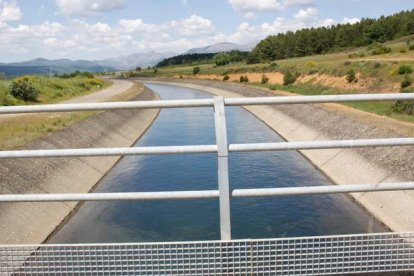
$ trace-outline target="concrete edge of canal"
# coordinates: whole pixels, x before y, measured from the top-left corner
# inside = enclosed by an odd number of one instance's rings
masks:
[[[5,193],[15,194],[46,193],[86,193],[93,189],[122,157],[90,157],[86,158],[20,159],[0,160],[0,189]],[[148,129],[159,114],[159,109],[149,109],[147,110],[125,110],[107,111],[99,113],[59,131],[51,133],[29,144],[25,149],[42,149],[104,147],[128,147],[133,145]],[[39,244],[45,241],[75,209],[78,203],[13,203],[0,205],[0,244]],[[158,95],[146,87],[139,95],[131,100],[140,101],[155,100],[159,99]]]

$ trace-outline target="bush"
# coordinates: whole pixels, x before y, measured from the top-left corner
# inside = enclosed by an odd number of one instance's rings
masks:
[[[287,85],[295,83],[298,77],[298,74],[297,73],[293,74],[289,71],[287,71],[284,76],[284,85],[287,86]]]
[[[351,71],[350,69],[346,75],[346,78],[348,82],[348,83],[357,82],[356,74],[354,70],[352,68]]]
[[[223,77],[223,81],[226,81],[230,79],[230,78],[227,74]]]
[[[406,51],[406,48],[402,48],[400,51],[400,53],[406,53],[407,49]]]
[[[199,73],[200,73],[201,70],[200,67],[193,67],[193,75],[195,75]]]
[[[382,65],[380,62],[376,62],[373,64],[373,68],[376,69],[380,68]]]
[[[307,66],[312,68],[317,66],[317,63],[314,61],[309,61],[306,63],[306,67]]]
[[[269,82],[269,78],[264,75],[262,75],[262,78],[261,83],[264,84],[265,84]]]
[[[411,115],[414,114],[414,102],[412,101],[406,101],[400,100],[396,102],[395,102],[393,106],[393,111],[397,113],[403,113]]]
[[[389,53],[392,51],[391,48],[385,46],[379,43],[375,43],[367,48],[369,49],[367,50],[371,50],[372,48],[372,55],[380,55],[384,54]]]
[[[408,87],[411,86],[412,82],[411,78],[407,75],[409,74],[407,74],[401,84],[401,88],[403,89]]]
[[[240,83],[248,83],[249,81],[248,77],[246,76],[241,76],[240,79]]]
[[[27,102],[28,101],[35,101],[37,100],[38,92],[36,89],[29,80],[29,79],[25,77],[26,78],[22,78],[14,80],[11,84],[9,88],[9,91],[11,95],[18,99],[20,99]]]
[[[278,67],[278,64],[275,62],[273,62],[268,66],[272,69],[274,69]]]
[[[359,57],[365,57],[365,52],[364,54],[363,52],[359,54]]]
[[[407,114],[412,115],[414,114],[414,101],[410,100],[398,100],[400,101],[396,101],[393,106],[393,111],[397,113],[403,113]],[[402,92],[405,93],[410,93],[408,92]]]
[[[401,65],[398,70],[398,74],[400,75],[409,74],[413,72],[412,67],[408,65]]]
[[[414,45],[410,45],[409,50],[411,50],[409,51],[414,50]]]
[[[352,62],[350,61],[345,61],[344,64],[344,66],[348,66],[352,64]]]

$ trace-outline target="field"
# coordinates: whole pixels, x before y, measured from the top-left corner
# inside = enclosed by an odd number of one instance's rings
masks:
[[[374,46],[349,49],[336,53],[280,60],[257,64],[248,64],[244,62],[234,63],[223,66],[217,66],[212,63],[207,63],[165,67],[154,70],[144,70],[140,72],[133,72],[133,76],[148,77],[165,77],[206,79],[224,81],[225,76],[228,82],[240,82],[240,77],[246,76],[249,80],[247,85],[259,86],[274,90],[282,90],[304,95],[338,94],[351,93],[387,93],[414,92],[414,87],[409,85],[403,89],[401,85],[405,78],[414,81],[414,73],[403,74],[399,72],[401,67],[408,67],[414,70],[414,46],[414,37],[412,36],[392,41],[381,46],[392,49],[390,53],[373,55]],[[347,105],[358,109],[409,122],[414,122],[414,115],[395,112],[393,102],[381,102],[379,103],[353,103]],[[294,84],[284,85],[284,76],[287,71],[298,76]],[[355,71],[355,80],[348,82],[347,77],[350,71]],[[200,67],[200,73],[193,75],[193,67]],[[262,83],[263,76],[268,79],[266,83]]]
[[[15,80],[26,79],[38,92],[38,96],[36,101],[27,102],[16,98],[11,95],[9,88],[13,80],[4,80],[0,81],[0,106],[9,105],[43,104],[56,103],[71,98],[100,90],[109,86],[109,82],[98,79],[91,78],[80,76],[65,79],[56,77],[50,78],[42,76],[36,76],[30,75],[18,78]]]

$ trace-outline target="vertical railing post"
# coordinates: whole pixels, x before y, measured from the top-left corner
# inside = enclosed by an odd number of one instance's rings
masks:
[[[227,133],[225,113],[224,97],[220,96],[216,96],[214,99],[214,113],[215,121],[216,141],[218,149],[218,182],[219,194],[220,214],[220,218],[221,240],[231,240],[231,227],[230,204],[229,179],[228,162],[228,148]]]

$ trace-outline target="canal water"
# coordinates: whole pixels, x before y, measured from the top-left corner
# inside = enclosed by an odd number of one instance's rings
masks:
[[[209,240],[219,240],[219,207],[217,199],[199,200],[136,202],[95,202],[83,204],[77,213],[50,239],[49,243],[132,242]],[[233,239],[253,238],[267,238],[377,232],[383,232],[387,230],[367,212],[345,195],[314,195],[310,196],[293,196],[266,198],[231,199],[232,229]],[[160,191],[209,190],[217,189],[217,159],[215,154],[198,154],[192,155],[146,156],[131,156],[123,158],[108,174],[97,188],[95,192],[137,192]],[[296,151],[282,152],[230,153],[229,162],[231,188],[257,188],[332,185],[331,181]],[[195,145],[215,144],[213,108],[188,108],[186,109],[164,109],[151,127],[135,146]],[[229,143],[278,142],[283,140],[263,123],[240,107],[231,107],[226,110]],[[162,99],[199,99],[213,96],[196,90],[163,85],[148,84],[147,86],[159,94]]]

